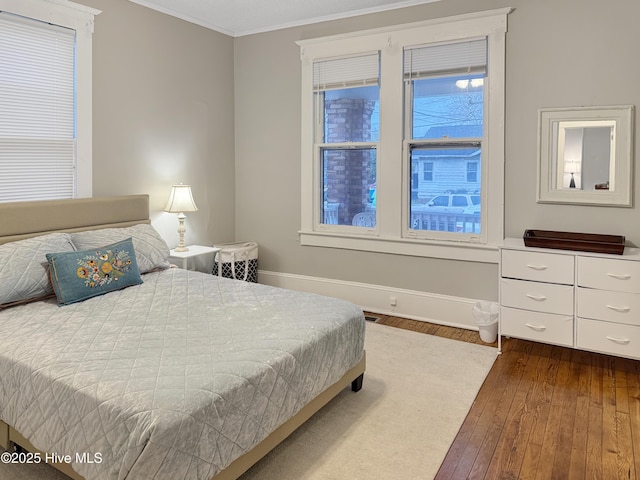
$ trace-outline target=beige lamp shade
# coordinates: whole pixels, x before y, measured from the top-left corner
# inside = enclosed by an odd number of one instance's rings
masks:
[[[169,198],[165,207],[164,211],[172,213],[190,212],[197,211],[198,209],[193,199],[190,185],[185,185],[182,184],[178,185],[173,185]]]

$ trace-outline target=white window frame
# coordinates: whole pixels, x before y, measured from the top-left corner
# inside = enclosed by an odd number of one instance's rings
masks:
[[[102,11],[66,0],[0,0],[0,11],[6,12],[76,30],[76,122],[75,197],[92,197],[92,37],[94,29],[94,17]]]
[[[494,10],[315,39],[299,41],[302,67],[301,208],[301,228],[299,233],[301,245],[330,247],[417,256],[498,263],[498,247],[504,236],[504,158],[505,38],[509,8]],[[482,238],[474,238],[469,241],[411,238],[406,235],[405,217],[411,185],[409,160],[404,147],[403,126],[404,116],[403,47],[408,46],[457,41],[480,37],[487,37],[488,64],[484,95],[486,100],[481,172],[483,203],[481,211],[483,230]],[[353,227],[319,224],[318,217],[320,197],[318,191],[322,173],[314,151],[314,117],[312,83],[313,63],[318,60],[367,52],[378,49],[381,58],[380,103],[380,136],[377,165],[377,222],[374,228]]]

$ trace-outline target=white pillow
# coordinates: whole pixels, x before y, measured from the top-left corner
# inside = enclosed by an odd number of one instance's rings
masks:
[[[158,269],[169,268],[169,249],[166,243],[155,229],[149,224],[140,224],[129,227],[117,228],[109,228],[71,233],[71,240],[77,251],[98,248],[130,238],[132,239],[139,270],[141,274]]]
[[[68,233],[54,233],[45,235],[0,245],[0,305],[37,299],[49,296],[54,293],[49,277],[48,263],[45,254],[52,252],[73,252],[74,248]]]

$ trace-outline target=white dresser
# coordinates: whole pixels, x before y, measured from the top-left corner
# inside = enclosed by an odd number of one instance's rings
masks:
[[[500,286],[499,290],[500,312],[499,341],[501,347],[501,336],[514,337],[631,358],[640,359],[640,249],[626,248],[623,255],[600,254],[584,252],[524,247],[523,239],[507,238],[501,248],[500,259]]]

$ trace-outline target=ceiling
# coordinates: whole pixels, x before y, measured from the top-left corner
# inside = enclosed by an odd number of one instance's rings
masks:
[[[135,3],[234,37],[341,18],[427,3],[431,3],[440,0],[129,0]]]

